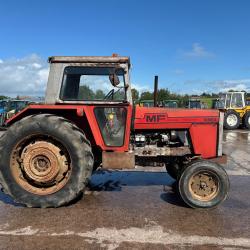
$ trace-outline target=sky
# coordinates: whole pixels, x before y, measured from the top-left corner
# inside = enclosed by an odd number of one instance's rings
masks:
[[[120,1],[110,0],[100,1],[96,0],[86,1],[82,0],[60,1],[53,0],[33,1],[24,0],[20,1],[9,0],[0,2],[0,94],[11,96],[18,95],[44,95],[48,74],[47,57],[54,55],[96,55],[111,55],[115,53],[124,56],[130,56],[132,64],[131,79],[132,85],[140,91],[152,90],[154,75],[159,75],[159,88],[168,88],[171,92],[197,94],[204,92],[217,92],[233,89],[250,91],[250,0],[211,0],[207,1],[195,0],[158,0],[150,1],[133,0]]]

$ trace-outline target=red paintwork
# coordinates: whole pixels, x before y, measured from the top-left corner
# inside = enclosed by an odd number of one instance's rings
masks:
[[[150,130],[179,129],[188,129],[191,138],[194,154],[198,154],[205,158],[211,158],[216,157],[217,145],[217,135],[219,119],[219,112],[215,110],[199,110],[177,109],[151,108],[141,107],[137,106],[135,111],[134,128],[135,131]],[[94,108],[97,106],[104,106],[104,105],[93,105],[31,105],[7,121],[7,126],[21,119],[32,112],[33,113],[41,113],[59,110],[72,111],[78,118],[86,115],[87,120],[90,125],[96,145],[100,146],[102,150],[128,151],[129,147],[132,115],[132,106],[127,104],[122,104],[119,106],[127,108],[127,118],[126,131],[124,145],[121,147],[107,147],[104,143],[96,120],[94,114]],[[84,131],[85,124],[81,124],[81,127]],[[113,106],[118,107],[115,103]],[[111,106],[113,105],[105,105],[106,106]]]
[[[173,129],[188,129],[189,131],[193,147],[194,153],[200,155],[204,158],[212,158],[217,156],[217,135],[219,120],[219,111],[215,110],[183,109],[151,108],[141,107],[137,107],[136,110],[134,126],[135,130],[142,130]],[[155,115],[159,115],[159,121],[153,121],[152,116]],[[151,119],[147,120],[148,115]]]
[[[10,125],[26,116],[26,115],[30,115],[30,111],[34,111],[31,113],[48,113],[58,110],[58,111],[63,110],[67,111],[72,110],[72,120],[74,120],[73,114],[75,114],[79,117],[82,117],[86,115],[87,121],[91,128],[95,142],[95,144],[99,146],[102,150],[112,150],[121,152],[128,151],[129,146],[130,134],[131,119],[132,113],[132,106],[126,104],[122,104],[119,106],[127,108],[127,114],[130,119],[127,119],[125,139],[123,147],[107,147],[104,142],[96,120],[94,114],[94,108],[98,106],[98,107],[102,107],[103,105],[31,105],[26,108],[8,120],[6,121],[6,125]],[[79,127],[84,131],[86,124],[82,123]],[[111,107],[117,107],[117,103],[113,105],[105,105]]]

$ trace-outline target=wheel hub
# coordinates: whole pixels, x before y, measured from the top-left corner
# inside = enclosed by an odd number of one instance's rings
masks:
[[[32,180],[36,182],[40,182],[45,183],[50,182],[55,179],[58,174],[60,170],[60,164],[58,161],[60,158],[59,149],[54,145],[50,143],[44,142],[37,142],[30,145],[25,148],[24,152],[21,157],[23,161],[23,168],[28,177]]]
[[[230,114],[229,116],[228,114],[227,121],[228,125],[231,127],[235,126],[236,125],[238,120],[236,115],[234,114]]]
[[[208,172],[200,172],[200,173],[193,175],[191,179],[190,178],[189,189],[190,191],[193,196],[199,200],[204,201],[208,201],[214,198],[217,194],[219,189],[218,184],[218,178],[214,173]]]
[[[30,143],[22,148],[17,146],[16,150],[12,152],[12,158],[13,164],[11,164],[12,168],[13,174],[18,183],[25,189],[30,192],[41,195],[45,195],[53,193],[61,189],[67,182],[69,176],[71,172],[70,164],[70,160],[67,156],[63,151],[62,147],[58,146],[51,141],[41,140],[37,140],[37,141]]]

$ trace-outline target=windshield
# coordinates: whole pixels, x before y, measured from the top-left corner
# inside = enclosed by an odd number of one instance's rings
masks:
[[[216,108],[220,109],[224,109],[225,108],[226,98],[227,97],[226,94],[221,94],[219,100],[217,101]],[[229,103],[226,104],[230,105],[230,96],[229,98]]]
[[[61,99],[67,101],[125,101],[126,99],[125,89],[124,70],[120,68],[102,67],[80,67],[70,66],[65,68],[64,72],[63,83],[61,91]],[[112,79],[115,79],[114,75],[118,78],[116,82],[112,82]]]

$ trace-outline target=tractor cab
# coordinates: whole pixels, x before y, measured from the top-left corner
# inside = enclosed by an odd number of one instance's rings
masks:
[[[122,57],[115,56],[111,57],[49,57],[50,67],[50,71],[45,101],[46,104],[58,104],[62,103],[66,104],[91,104],[95,103],[100,104],[114,103],[119,104],[126,103],[132,103],[131,91],[129,83],[129,74],[130,62],[128,57]]]
[[[130,61],[128,57],[121,57],[115,55],[111,57],[53,57],[49,58],[50,66],[50,70],[45,101],[45,104],[68,105],[78,106],[82,113],[91,112],[94,116],[88,117],[88,121],[83,120],[82,122],[89,123],[94,127],[96,131],[100,131],[99,138],[103,147],[109,149],[113,147],[128,147],[128,139],[125,139],[125,134],[129,132],[131,120],[130,118],[132,110],[132,105],[131,88],[129,82],[129,75]]]
[[[200,109],[204,108],[202,106],[201,100],[198,98],[190,98],[186,104],[186,108],[191,109]]]
[[[247,128],[250,129],[250,107],[247,100],[247,96],[246,92],[242,91],[231,91],[233,92],[222,93],[217,103],[217,108],[220,110],[225,112],[224,127],[227,129],[237,129],[241,124]]]
[[[246,92],[240,91],[242,92],[229,92],[222,94],[221,95],[219,101],[219,106],[218,104],[219,109],[241,109],[245,108],[246,104]]]

